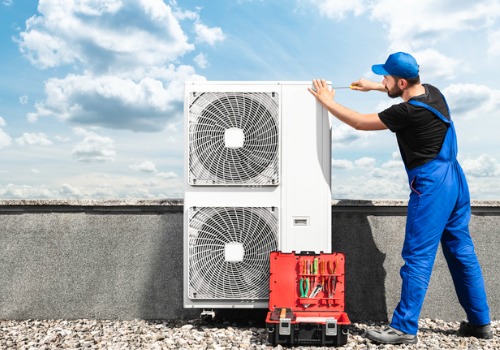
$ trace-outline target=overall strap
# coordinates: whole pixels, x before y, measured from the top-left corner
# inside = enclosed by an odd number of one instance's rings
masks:
[[[415,100],[411,100],[407,102],[416,106],[420,106],[425,108],[434,114],[440,119],[448,126],[448,130],[444,140],[440,151],[436,159],[444,155],[446,159],[456,159],[458,148],[456,136],[454,128],[452,121],[447,119],[444,115],[435,108],[427,104],[420,101]],[[446,106],[449,114],[449,108],[447,103],[443,96],[444,101]]]
[[[409,103],[416,106],[420,106],[426,108],[437,116],[443,121],[448,124],[450,124],[450,120],[449,120],[441,113],[438,110],[431,106],[420,101],[414,100],[412,99],[407,102]],[[449,112],[449,110],[448,106],[445,99],[445,103]]]

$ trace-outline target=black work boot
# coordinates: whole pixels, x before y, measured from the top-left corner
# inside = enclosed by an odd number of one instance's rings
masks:
[[[479,326],[475,326],[466,321],[462,321],[459,328],[458,332],[458,336],[467,337],[474,337],[482,339],[493,339],[493,333],[490,324],[483,325]]]

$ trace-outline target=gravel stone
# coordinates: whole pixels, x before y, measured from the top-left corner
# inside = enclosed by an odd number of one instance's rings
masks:
[[[273,347],[267,340],[267,330],[262,322],[255,322],[249,325],[230,323],[231,322],[216,323],[206,320],[174,321],[157,321],[135,320],[128,321],[106,320],[83,320],[0,320],[0,349],[15,349],[19,350],[38,349],[106,349],[113,350],[130,349],[227,350],[274,349],[332,349],[332,347],[322,347],[300,346],[289,348],[280,345]],[[460,322],[445,322],[441,320],[423,319],[419,323],[419,340],[417,344],[407,345],[391,345],[375,344],[365,337],[366,330],[372,328],[381,329],[386,325],[376,322],[356,323],[351,324],[347,345],[335,349],[357,350],[362,349],[445,349],[488,350],[500,349],[500,321],[492,321],[492,327],[496,336],[491,340],[457,337],[456,332]]]

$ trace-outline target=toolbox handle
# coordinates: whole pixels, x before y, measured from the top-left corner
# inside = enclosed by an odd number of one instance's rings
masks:
[[[313,256],[318,254],[314,251],[302,251],[297,255],[304,256]]]

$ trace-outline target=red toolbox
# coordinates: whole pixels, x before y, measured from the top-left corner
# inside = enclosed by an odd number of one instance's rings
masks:
[[[341,253],[315,253],[303,252],[299,254],[293,253],[271,252],[270,257],[270,282],[269,311],[266,318],[269,342],[275,345],[279,344],[290,345],[316,345],[323,346],[328,345],[339,346],[347,344],[350,321],[344,309],[345,303],[345,255]]]

